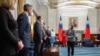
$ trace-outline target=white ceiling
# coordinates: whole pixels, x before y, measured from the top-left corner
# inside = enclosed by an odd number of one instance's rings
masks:
[[[61,3],[62,2],[73,1],[89,1],[100,2],[100,0],[48,0],[48,1]],[[45,1],[46,0],[44,0],[44,1]]]
[[[51,8],[56,8],[54,9],[59,8],[60,8],[73,5],[80,5],[84,6],[93,7],[99,8],[100,6],[100,0],[37,0],[41,7],[41,5],[46,5],[50,7]]]

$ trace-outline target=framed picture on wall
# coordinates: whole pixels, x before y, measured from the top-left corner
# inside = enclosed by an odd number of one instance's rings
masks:
[[[78,27],[78,17],[69,17],[69,27],[71,25],[75,27]]]

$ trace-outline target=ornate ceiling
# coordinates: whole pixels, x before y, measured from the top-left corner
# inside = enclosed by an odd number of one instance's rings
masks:
[[[74,6],[79,5],[91,7],[99,8],[100,4],[100,0],[59,0],[53,1],[55,0],[49,0],[49,6],[52,8],[58,8],[74,5],[72,6],[76,5]]]
[[[55,9],[68,6],[84,6],[96,8],[100,8],[100,0],[38,0],[39,3],[43,5],[43,4],[49,6],[51,8]]]

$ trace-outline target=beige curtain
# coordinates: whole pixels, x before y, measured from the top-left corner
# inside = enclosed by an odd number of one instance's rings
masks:
[[[23,8],[24,0],[18,0],[18,9],[17,7],[18,11],[18,15],[23,12]]]
[[[34,33],[34,16],[31,16],[30,22],[31,28],[31,38],[33,41]]]
[[[31,21],[30,25],[31,23],[31,38],[33,41],[34,33],[34,22],[35,18],[34,17],[38,18],[37,17],[38,15],[34,9],[33,8],[33,12],[35,16],[31,16],[30,23]]]

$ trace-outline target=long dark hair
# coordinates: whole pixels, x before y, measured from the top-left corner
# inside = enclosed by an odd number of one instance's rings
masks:
[[[74,26],[73,28],[72,24],[70,29],[73,30]]]

